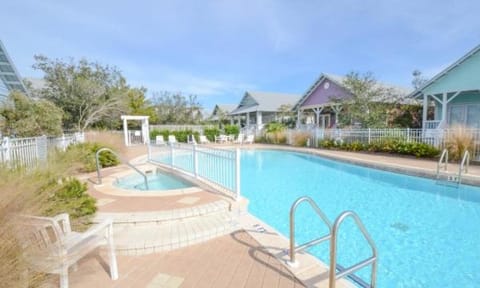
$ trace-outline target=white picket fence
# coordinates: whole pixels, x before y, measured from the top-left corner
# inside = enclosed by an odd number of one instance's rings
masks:
[[[238,200],[240,196],[240,151],[238,148],[233,150],[212,148],[193,144],[176,143],[172,145],[157,145],[151,144],[148,148],[148,161],[173,169],[219,188],[228,194],[233,196]]]
[[[49,137],[45,136],[26,138],[13,138],[5,137],[1,140],[0,153],[0,163],[10,165],[15,167],[22,166],[30,167],[47,160],[47,158],[49,149],[59,149],[65,151],[69,145],[76,143],[84,142],[85,138],[83,133],[75,133],[71,134],[65,134],[60,137]]]
[[[367,129],[313,129],[304,128],[302,129],[291,129],[287,130],[287,143],[292,144],[296,133],[309,133],[309,142],[311,147],[318,147],[318,142],[325,139],[331,139],[345,143],[358,142],[368,144],[374,141],[396,138],[409,142],[417,142],[429,144],[441,150],[446,147],[448,139],[458,131],[451,129],[420,129],[400,128],[378,129],[371,128]],[[473,145],[472,158],[476,160],[480,160],[480,129],[465,129],[464,132],[472,137],[473,141]]]

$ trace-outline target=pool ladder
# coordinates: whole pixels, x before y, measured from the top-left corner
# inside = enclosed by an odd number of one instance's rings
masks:
[[[457,187],[461,184],[462,178],[462,173],[468,173],[468,170],[470,162],[470,152],[467,150],[465,151],[460,164],[457,174],[448,173],[448,159],[449,155],[447,149],[444,149],[439,160],[437,164],[437,168],[436,173],[437,184],[454,183]],[[443,175],[446,179],[446,182],[441,180]],[[443,168],[443,172],[441,171]]]
[[[358,285],[365,288],[372,288],[376,287],[377,262],[378,256],[377,249],[373,240],[357,214],[352,211],[344,211],[338,216],[332,225],[326,216],[313,199],[307,196],[304,196],[297,199],[292,205],[290,211],[290,247],[289,251],[290,261],[289,265],[296,265],[296,253],[323,242],[330,240],[330,256],[329,279],[329,288],[335,288],[337,279],[347,277]],[[339,227],[347,217],[352,217],[356,225],[367,241],[372,251],[372,256],[353,265],[347,268],[337,264],[337,240]],[[320,218],[329,229],[329,233],[325,235],[295,247],[295,214],[297,207],[303,202],[308,202]],[[353,273],[369,265],[372,265],[370,284],[365,281]]]
[[[96,168],[97,172],[98,182],[97,184],[102,184],[102,177],[100,172],[101,164],[100,166],[99,156],[101,152],[106,151],[107,151],[113,154],[118,158],[124,163],[142,176],[143,176],[144,181],[146,190],[148,190],[149,189],[147,175],[143,172],[130,163],[124,159],[110,148],[100,148],[96,153],[95,157],[96,159]]]

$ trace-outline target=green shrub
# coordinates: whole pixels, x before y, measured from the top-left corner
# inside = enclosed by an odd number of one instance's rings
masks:
[[[239,127],[236,125],[225,125],[224,130],[226,135],[233,135],[238,136],[238,135],[240,131]]]
[[[70,153],[77,153],[78,160],[82,162],[82,166],[79,170],[82,172],[92,172],[96,170],[96,152],[100,149],[105,147],[109,148],[102,144],[97,142],[87,142],[83,143],[79,143],[74,145],[69,146],[67,150]],[[118,158],[114,154],[109,151],[102,151],[99,156],[99,160],[101,167],[109,167],[118,165],[120,162]]]
[[[336,146],[335,140],[331,139],[323,139],[318,142],[318,147],[321,148],[328,149],[332,148]]]
[[[220,130],[217,128],[205,128],[203,132],[204,132],[204,134],[210,142],[211,141],[215,141],[215,136],[219,136],[220,134]]]
[[[153,129],[150,133],[150,139],[155,139],[157,135],[162,135],[164,138],[166,142],[167,140],[169,135],[174,135],[178,142],[182,142],[187,143],[188,141],[188,137],[189,135],[193,135],[197,142],[199,141],[199,132],[194,131],[190,130],[181,130],[175,131],[165,130],[161,130]]]
[[[67,178],[60,183],[58,188],[48,201],[51,202],[50,207],[44,213],[51,216],[61,213],[68,213],[72,219],[74,219],[86,216],[93,215],[96,211],[96,199],[87,194],[87,184],[81,182],[75,178]]]
[[[286,126],[282,123],[275,122],[271,122],[267,124],[265,128],[266,133],[276,133],[284,131],[286,128]]]

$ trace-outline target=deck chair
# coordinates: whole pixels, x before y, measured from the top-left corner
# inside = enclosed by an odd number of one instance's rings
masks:
[[[204,135],[200,135],[199,138],[199,143],[202,144],[206,144],[210,143],[210,142],[206,136]]]
[[[244,140],[244,135],[243,133],[239,133],[236,140],[234,142],[238,144],[242,144]]]
[[[173,144],[178,143],[177,139],[176,139],[175,135],[169,135],[168,138],[168,144],[172,145]]]
[[[74,266],[76,262],[100,246],[107,245],[108,249],[110,272],[112,280],[118,280],[118,270],[114,246],[112,220],[107,219],[82,233],[71,231],[70,223],[68,214],[60,214],[54,217],[46,217],[22,216],[19,220],[22,228],[19,232],[19,238],[23,248],[25,258],[29,265],[29,269],[40,272],[56,274],[60,274],[60,288],[68,288],[68,270],[70,266]]]
[[[155,144],[158,145],[166,145],[166,143],[165,143],[163,135],[157,135],[155,140]]]
[[[226,143],[227,141],[227,136],[222,134],[223,135],[215,136],[215,143]]]
[[[188,135],[187,142],[189,144],[195,144],[193,145],[197,144],[194,135]]]
[[[249,136],[248,134],[244,142],[246,144],[253,144],[254,142],[254,135],[250,134]]]

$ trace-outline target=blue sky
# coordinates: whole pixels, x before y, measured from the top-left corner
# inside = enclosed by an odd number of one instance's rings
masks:
[[[427,76],[432,76],[480,43],[480,1],[434,1],[387,1],[354,0],[318,1],[268,1],[256,0],[224,1],[89,1],[16,0],[2,2],[0,37],[23,77],[41,77],[40,73],[31,69],[34,54],[43,54],[52,58],[83,58],[117,66],[133,86],[145,86],[150,93],[157,91],[178,91],[195,94],[206,108],[218,103],[238,103],[245,90],[269,91],[302,94],[322,72],[344,75],[353,70],[361,72],[371,71],[379,81],[411,87],[411,72],[418,68]]]

